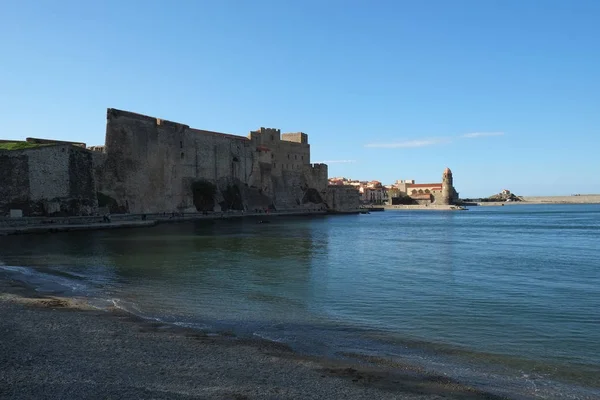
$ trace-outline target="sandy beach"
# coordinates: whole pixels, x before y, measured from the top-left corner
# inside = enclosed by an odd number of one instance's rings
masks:
[[[118,310],[108,312],[94,309],[75,299],[38,297],[19,283],[0,280],[0,399],[13,399],[150,398],[157,399],[378,399],[495,399],[500,398],[457,383],[445,377],[431,375],[406,365],[387,365],[383,362],[362,364],[309,357],[296,354],[283,345],[267,341],[240,339],[228,335],[208,336],[201,332],[144,320]]]

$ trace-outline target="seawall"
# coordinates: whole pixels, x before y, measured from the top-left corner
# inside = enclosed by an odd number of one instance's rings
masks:
[[[292,211],[260,212],[244,212],[238,211],[222,212],[177,214],[173,213],[141,214],[113,215],[110,222],[104,222],[102,217],[69,217],[47,218],[42,217],[30,218],[0,218],[0,236],[20,234],[65,232],[85,230],[97,230],[126,228],[149,227],[162,223],[172,223],[204,220],[227,219],[255,218],[268,219],[272,217],[291,216],[315,216],[333,214],[358,214],[358,211],[352,212],[328,212],[323,210],[313,211],[296,210]]]
[[[585,204],[600,204],[600,194],[591,194],[587,195],[563,196],[528,196],[522,198],[528,203],[537,203],[541,204],[548,203],[562,203]]]

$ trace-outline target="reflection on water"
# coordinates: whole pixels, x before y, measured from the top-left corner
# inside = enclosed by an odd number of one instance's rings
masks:
[[[0,261],[5,265],[33,268],[39,281],[54,275],[59,288],[67,279],[79,284],[68,288],[69,293],[116,299],[119,305],[142,315],[193,326],[221,328],[289,343],[299,350],[326,354],[356,352],[409,359],[482,385],[526,388],[534,378],[537,388],[546,387],[541,393],[584,393],[586,389],[564,388],[553,380],[597,388],[600,371],[600,264],[600,206],[513,206],[509,207],[473,209],[467,212],[387,212],[367,215],[306,218],[272,218],[270,224],[261,224],[255,219],[158,225],[152,228],[0,238]],[[491,384],[501,376],[512,378]]]

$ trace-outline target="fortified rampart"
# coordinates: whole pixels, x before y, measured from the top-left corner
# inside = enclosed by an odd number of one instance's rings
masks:
[[[22,210],[24,216],[65,215],[91,215],[99,212],[148,214],[238,210],[257,211],[272,210],[298,212],[322,211],[345,203],[328,192],[328,165],[310,163],[310,147],[307,134],[301,132],[281,134],[281,130],[262,127],[245,137],[191,128],[187,125],[116,109],[108,109],[105,145],[86,148],[86,143],[66,142],[43,139],[29,139],[25,142],[13,143],[13,150],[0,150],[0,215],[6,215],[12,209]]]
[[[106,140],[104,150],[105,160],[101,168],[97,168],[98,191],[104,203],[114,211],[135,213],[237,210],[274,209],[283,210],[324,209],[327,183],[327,165],[310,165],[310,146],[305,133],[282,134],[279,129],[261,128],[244,137],[190,128],[186,125],[111,108],[107,113]]]
[[[0,151],[0,216],[8,214],[10,209],[21,209],[26,216],[43,215],[91,215],[97,210],[97,201],[92,162],[92,153],[84,148],[66,144],[42,146],[20,150]]]
[[[332,211],[341,212],[351,212],[359,210],[360,200],[360,192],[354,187],[345,185],[341,186],[335,185],[330,185],[327,189],[327,204]]]

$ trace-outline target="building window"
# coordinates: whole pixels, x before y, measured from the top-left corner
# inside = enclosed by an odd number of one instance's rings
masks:
[[[274,136],[272,134],[271,136],[271,140],[273,141],[274,140]]]
[[[273,168],[276,168],[276,163],[273,163]]]
[[[301,156],[301,160],[304,160],[304,158],[305,157]]]
[[[181,159],[185,158],[184,157],[184,153],[182,151],[180,155]]]
[[[272,152],[271,156],[272,160],[274,158],[274,154]]]
[[[290,158],[290,154],[287,155],[288,161]]]
[[[295,155],[295,160],[297,160],[297,155]]]
[[[184,142],[180,141],[180,148],[183,148],[183,143]]]

